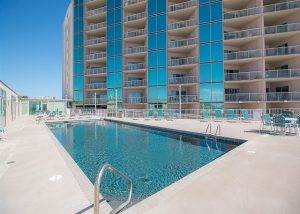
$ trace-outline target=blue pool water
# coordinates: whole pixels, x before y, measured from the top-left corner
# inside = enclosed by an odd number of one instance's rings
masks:
[[[205,138],[192,136],[183,135],[138,127],[117,123],[105,121],[99,121],[95,122],[65,123],[47,124],[56,137],[86,175],[92,183],[94,183],[96,175],[104,164],[109,163],[133,180],[133,201],[139,201],[155,193],[196,170],[226,153],[235,147],[234,143],[219,140],[217,144],[214,140],[205,141]],[[128,195],[128,187],[124,181],[108,172],[106,172],[103,178],[100,189],[105,198],[109,200],[123,200]]]

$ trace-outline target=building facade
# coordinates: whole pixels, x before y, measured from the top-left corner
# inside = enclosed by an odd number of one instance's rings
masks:
[[[72,13],[68,9],[68,14],[72,14],[73,26],[73,68],[72,75],[73,85],[69,84],[75,106],[88,108],[96,106],[100,108],[115,108],[116,103],[119,109],[180,109],[191,109],[212,108],[257,109],[280,108],[300,108],[300,0],[292,0],[167,0],[75,0],[71,3]]]

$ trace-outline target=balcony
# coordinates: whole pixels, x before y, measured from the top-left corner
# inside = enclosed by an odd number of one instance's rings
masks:
[[[136,55],[137,54],[146,52],[146,48],[145,46],[142,46],[138,47],[133,47],[125,49],[123,52],[124,55],[134,55],[132,54]]]
[[[232,11],[224,13],[224,20],[231,19],[239,18],[244,17],[260,14],[262,12],[262,8],[260,7],[252,7],[254,8],[249,8],[241,10],[236,11]]]
[[[145,80],[131,80],[129,81],[124,81],[124,87],[143,87],[147,85],[147,81]]]
[[[125,22],[129,22],[138,20],[143,19],[147,17],[147,13],[146,12],[142,12],[140,13],[131,15],[124,17],[123,21]]]
[[[248,51],[242,51],[238,52],[224,53],[224,60],[238,60],[254,58],[261,57],[263,56],[263,51],[261,50],[250,50]]]
[[[124,0],[123,3],[123,7],[127,7],[133,5],[144,2],[146,2],[146,0]]]
[[[252,72],[247,72],[231,73],[225,73],[225,81],[239,81],[256,80],[263,79],[263,72],[259,71],[250,71]]]
[[[84,3],[87,4],[96,2],[100,2],[102,0],[84,0]]]
[[[258,28],[254,28],[256,29],[251,29],[239,31],[231,32],[224,33],[224,40],[229,40],[240,39],[252,37],[259,36],[257,35],[262,35],[262,30]]]
[[[95,99],[95,98],[86,98],[85,100],[85,104],[90,105],[95,105],[95,100],[96,102],[96,105],[106,104],[107,102],[107,98],[106,96],[102,98],[96,98],[96,101]]]
[[[172,67],[175,66],[182,66],[193,65],[198,63],[198,57],[186,57],[188,58],[184,58],[172,59],[168,60],[168,66]]]
[[[235,94],[225,94],[225,101],[228,102],[253,102],[264,101],[264,94],[262,93],[239,93]]]
[[[280,11],[293,9],[300,8],[300,1],[298,0],[297,1],[293,1],[280,3],[268,5],[264,6],[263,11],[265,12],[263,13],[274,12]]]
[[[274,34],[290,32],[300,31],[300,24],[298,23],[292,23],[294,24],[289,24],[279,25],[275,26],[265,27],[265,34]]]
[[[141,30],[129,31],[124,34],[124,38],[133,38],[141,36],[146,35],[147,31],[144,29],[139,29]]]
[[[277,101],[281,102],[296,101],[300,101],[300,92],[270,92],[266,94],[267,101],[271,101],[275,102]]]
[[[100,68],[90,68],[85,70],[85,75],[87,76],[91,76],[103,74],[106,74],[106,68],[104,67]]]
[[[191,20],[182,21],[168,24],[168,30],[171,31],[178,31],[180,30],[184,32],[182,33],[188,33],[190,32],[186,32],[186,29],[190,27],[191,27],[195,28],[193,27],[197,26],[198,22],[197,19],[189,19]]]
[[[198,77],[196,76],[186,76],[182,77],[173,77],[169,78],[169,84],[176,85],[183,85],[194,84],[198,83]]]
[[[93,60],[97,60],[106,58],[106,52],[101,52],[99,53],[95,53],[89,54],[85,56],[85,60],[90,60],[88,61]]]
[[[129,104],[143,104],[147,103],[147,97],[125,97],[124,99],[124,103]]]
[[[102,38],[90,39],[85,41],[85,46],[96,46],[106,42],[106,37],[100,37]]]
[[[123,69],[126,71],[134,71],[146,69],[146,64],[144,63],[138,63],[136,64],[128,64],[123,66]]]
[[[184,2],[176,4],[175,4],[168,6],[168,12],[174,12],[179,10],[183,10],[189,8],[191,8],[197,6],[197,0],[191,0],[189,1]]]
[[[300,69],[283,69],[281,70],[270,70],[266,71],[265,76],[266,79],[270,79],[285,78],[296,78],[294,77],[300,78]]]
[[[288,46],[286,47],[270,48],[266,49],[265,54],[265,56],[278,56],[289,55],[300,54],[300,46]]]
[[[181,50],[181,49],[185,49],[185,47],[193,46],[194,45],[198,44],[198,38],[190,38],[186,39],[173,41],[169,41],[168,48],[173,49],[177,49],[177,48]]]
[[[105,89],[106,89],[107,85],[105,82],[100,82],[102,83],[93,83],[87,84],[85,85],[85,89],[90,90]]]
[[[85,14],[85,18],[90,18],[96,16],[101,15],[106,12],[107,9],[106,6],[92,10],[86,12]]]
[[[181,95],[181,99],[180,100],[180,96],[176,96],[178,95],[174,96],[169,96],[168,98],[168,102],[171,103],[180,103],[180,102],[185,104],[190,103],[197,103],[198,101],[198,95]]]
[[[100,22],[102,23],[92,24],[85,26],[85,31],[88,32],[96,31],[101,29],[102,28],[106,27],[106,22]]]

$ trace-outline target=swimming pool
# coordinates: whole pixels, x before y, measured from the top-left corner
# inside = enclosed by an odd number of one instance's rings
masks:
[[[237,143],[221,140],[207,140],[203,137],[183,135],[178,133],[172,133],[107,121],[96,121],[98,122],[60,123],[52,123],[47,125],[62,145],[86,175],[93,184],[97,174],[103,165],[107,162],[132,179],[133,183],[133,201],[139,201],[157,192],[196,170],[219,157],[236,147]],[[107,171],[104,176],[100,187],[101,193],[107,200],[118,201],[123,200],[127,197],[128,191],[128,186],[124,181]]]

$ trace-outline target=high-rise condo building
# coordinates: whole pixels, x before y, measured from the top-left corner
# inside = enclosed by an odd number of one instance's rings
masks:
[[[64,95],[73,99],[76,106],[90,108],[96,104],[98,108],[114,108],[115,104],[124,109],[178,109],[181,102],[181,109],[217,108],[252,109],[287,108],[300,108],[300,0],[136,0],[72,0],[64,24],[64,90]]]

